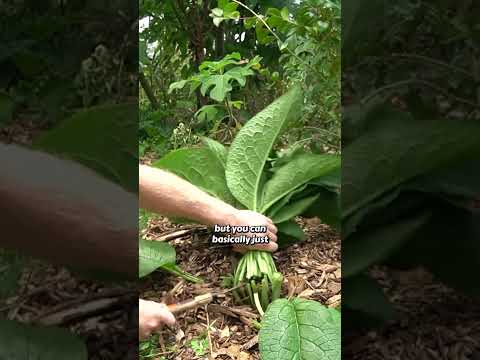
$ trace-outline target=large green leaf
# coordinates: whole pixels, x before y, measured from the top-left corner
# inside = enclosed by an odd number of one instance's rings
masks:
[[[357,228],[368,214],[377,212],[382,211],[390,205],[398,196],[400,192],[400,188],[395,188],[395,189],[385,194],[379,198],[371,202],[359,209],[349,216],[342,219],[342,238],[344,239],[348,238],[351,234],[355,232]]]
[[[274,223],[280,223],[289,220],[294,217],[299,215],[307,209],[318,199],[319,194],[307,197],[295,201],[290,204],[288,204],[281,209],[271,218]]]
[[[234,200],[226,184],[224,166],[218,157],[218,154],[214,154],[209,148],[182,148],[169,153],[159,160],[153,163],[153,166],[167,170],[178,175],[191,183],[214,196],[232,204]]]
[[[456,163],[451,166],[444,167],[404,183],[364,206],[343,220],[342,235],[344,239],[348,238],[356,229],[360,225],[364,227],[378,224],[382,222],[387,223],[422,206],[426,207],[433,197],[439,198],[457,206],[471,208],[472,200],[480,196],[480,174],[476,165],[477,160],[470,160],[465,162]]]
[[[204,70],[208,70],[211,72],[222,72],[227,66],[232,65],[240,65],[241,55],[238,51],[233,53],[227,54],[226,56],[218,61],[203,61],[201,65],[200,64],[199,69],[202,73]]]
[[[279,136],[285,129],[293,118],[299,115],[298,105],[302,103],[303,97],[300,87],[296,87],[276,100],[247,122],[239,132],[231,145],[227,159],[226,178],[228,186],[233,195],[245,206],[251,210],[259,210],[261,205],[260,200],[263,172],[266,163],[273,146]]]
[[[171,264],[175,264],[176,255],[175,250],[171,245],[165,242],[149,241],[150,240],[139,239],[139,277],[141,278],[153,272],[159,268],[163,266]]]
[[[291,300],[283,299],[277,300],[270,305],[262,321],[262,327],[259,334],[259,346],[262,360],[341,360],[341,315],[337,310],[325,307],[316,301],[295,298]]]
[[[480,123],[442,120],[443,121],[408,122],[399,127],[370,132],[362,136],[345,148],[343,152],[342,205],[342,217],[346,218],[380,196],[404,182],[447,165],[454,164],[472,156],[480,156]]]
[[[294,199],[297,200],[295,197],[297,195],[303,197],[305,189],[308,187],[308,184],[304,184],[298,188],[288,194],[284,197],[278,201],[265,212],[266,215],[271,218],[275,216],[275,214]],[[309,194],[307,195],[311,195],[313,194]]]
[[[210,128],[212,128],[212,132],[227,115],[227,113],[224,107],[220,105],[216,104],[217,105],[206,105],[199,109],[195,114],[195,116],[198,121],[196,126],[204,126]]]
[[[246,84],[246,77],[249,76],[254,75],[254,71],[249,68],[245,67],[236,67],[229,70],[224,75],[230,77],[228,78],[238,82],[240,86],[244,87]]]
[[[138,108],[136,104],[126,104],[98,107],[79,112],[52,130],[47,133],[34,143],[34,147],[52,153],[67,157],[79,162],[130,191],[136,192],[138,188],[138,138],[134,135],[137,131]]]
[[[305,217],[317,217],[321,219],[323,223],[327,224],[337,229],[341,228],[340,227],[340,221],[341,215],[339,194],[335,192],[324,189],[320,187],[317,190],[318,194],[316,200],[305,211],[300,214]]]
[[[388,300],[379,284],[364,274],[362,274],[345,279],[342,283],[342,303],[343,309],[351,310],[360,313],[357,317],[364,321],[356,326],[365,326],[366,324],[365,317],[371,317],[373,322],[381,322],[389,320],[395,317],[395,311],[392,305]]]
[[[370,229],[376,229],[382,226],[395,223],[399,219],[412,216],[411,214],[417,213],[429,208],[429,202],[431,205],[432,199],[422,193],[416,192],[402,192],[400,187],[380,197],[377,201],[370,203],[342,222],[342,239],[346,240],[357,231],[362,231]]]
[[[298,156],[277,170],[269,181],[265,184],[261,210],[264,212],[277,201],[300,186],[312,180],[339,169],[341,163],[340,156],[327,154],[305,154]]]
[[[474,296],[480,295],[480,284],[478,280],[478,270],[480,266],[480,210],[472,211],[457,207],[447,202],[433,201],[432,208],[433,215],[429,223],[420,230],[412,240],[397,253],[393,259],[389,259],[389,263],[401,268],[419,265],[425,266],[443,282],[452,287]]]
[[[18,282],[23,272],[24,264],[24,258],[17,253],[4,250],[0,249],[0,298],[8,297],[13,295],[18,287]]]
[[[429,242],[429,252],[424,252],[429,269],[443,282],[462,291],[466,294],[477,297],[480,296],[480,283],[478,280],[478,269],[480,269],[480,210],[473,213],[455,214],[451,218],[449,213],[445,214],[442,218],[436,220],[431,229],[431,238]],[[443,221],[441,226],[435,227],[437,220]],[[434,240],[438,240],[442,244],[440,250]],[[462,208],[454,211],[462,212]],[[453,225],[449,226],[451,220]],[[452,244],[452,239],[456,240]]]
[[[213,99],[219,102],[223,101],[228,93],[233,89],[230,83],[230,76],[224,74],[222,75],[212,75],[202,84],[201,88],[201,92],[204,97],[209,90],[212,86],[214,87],[209,91],[209,96]]]
[[[336,169],[324,175],[309,182],[311,184],[326,187],[331,189],[340,190],[341,186],[341,166],[338,166]]]
[[[282,247],[294,243],[305,240],[306,236],[301,226],[292,219],[292,220],[285,221],[281,223],[277,224],[278,234],[278,244]]]
[[[86,360],[88,357],[86,346],[80,339],[66,330],[57,328],[28,326],[12,321],[0,319],[0,359],[19,360]]]
[[[417,231],[429,220],[431,214],[428,211],[421,214],[417,214],[407,219],[402,219],[395,223],[385,225],[381,227],[360,233],[353,236],[342,244],[342,259],[343,261],[342,274],[345,278],[351,276],[358,274],[377,262],[383,261],[392,253],[412,238]]]
[[[364,312],[378,318],[385,320],[391,319],[395,313],[393,307],[388,301],[380,286],[373,280],[365,275],[361,274],[347,279],[342,283],[342,301],[344,305],[354,310]]]
[[[14,108],[14,102],[12,98],[8,95],[0,92],[0,125],[2,125],[11,121],[12,119]]]
[[[388,128],[397,127],[408,122],[416,121],[410,112],[401,109],[391,104],[391,102],[382,98],[377,98],[364,104],[353,104],[345,108],[342,112],[342,144],[344,148],[353,140],[366,133],[381,128]]]
[[[480,171],[478,158],[476,158],[465,162],[453,164],[453,166],[443,168],[415,179],[411,182],[406,184],[405,188],[433,194],[447,195],[470,199],[480,198]]]
[[[202,137],[202,141],[207,148],[211,151],[224,166],[226,165],[227,156],[228,152],[227,148],[222,144],[217,141],[207,137]]]
[[[188,80],[182,80],[175,82],[171,83],[168,90],[168,94],[172,93],[175,90],[179,90],[183,89],[188,82]]]

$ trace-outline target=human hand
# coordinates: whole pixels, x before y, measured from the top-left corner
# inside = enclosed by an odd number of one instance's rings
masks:
[[[232,226],[267,226],[267,232],[263,233],[246,233],[245,235],[250,237],[255,236],[259,237],[268,236],[269,240],[269,244],[241,245],[234,245],[233,250],[243,253],[249,250],[259,250],[273,252],[278,249],[277,240],[277,228],[269,218],[257,212],[249,210],[237,210],[227,219],[227,223]]]
[[[147,338],[153,333],[159,330],[163,324],[171,325],[175,325],[175,318],[166,305],[162,303],[158,303],[153,301],[148,301],[139,299],[139,336],[141,341]]]

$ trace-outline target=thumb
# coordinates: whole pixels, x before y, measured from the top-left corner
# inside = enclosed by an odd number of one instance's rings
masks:
[[[174,325],[176,321],[174,316],[165,304],[159,302],[158,307],[158,316],[160,321],[165,324],[172,326]]]

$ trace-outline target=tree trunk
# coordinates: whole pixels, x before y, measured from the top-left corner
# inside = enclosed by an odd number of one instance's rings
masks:
[[[153,108],[156,110],[160,107],[157,100],[150,85],[144,75],[143,72],[139,72],[139,80],[141,85],[144,90],[146,95],[150,102]]]
[[[224,38],[225,36],[224,25],[222,22],[217,30],[216,43],[216,54],[217,60],[218,60],[224,57],[225,50],[224,47]]]

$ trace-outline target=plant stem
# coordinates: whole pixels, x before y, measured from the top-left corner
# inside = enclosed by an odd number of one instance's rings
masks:
[[[282,274],[278,272],[274,273],[276,274],[273,274],[271,282],[272,282],[272,302],[276,300],[280,297],[281,289],[282,289],[283,279],[284,279]]]
[[[254,299],[252,289],[250,284],[248,282],[246,285],[247,292],[249,296],[250,302],[252,304],[254,304]]]
[[[258,14],[253,10],[246,5],[241,2],[237,0],[231,0],[241,6],[253,14],[257,19],[261,21],[270,33],[275,37],[278,42],[283,43],[283,42],[280,38],[272,29],[264,19]],[[298,60],[304,65],[308,68],[315,73],[317,72],[311,65],[307,63],[291,50],[287,47],[285,49],[294,57]]]
[[[226,107],[230,117],[230,122],[233,118],[233,120],[235,123],[235,128],[238,129],[238,122],[233,113],[233,109],[231,107],[230,103],[231,99],[229,95],[227,99],[225,102]]]
[[[261,292],[261,299],[262,307],[266,310],[269,304],[269,283],[268,279],[266,275],[263,276],[261,287],[262,285]]]
[[[240,296],[240,292],[236,290],[232,292],[234,299],[237,304],[242,304],[242,297]]]
[[[366,104],[376,96],[382,92],[397,88],[402,86],[414,84],[422,85],[433,89],[454,100],[471,106],[475,108],[480,108],[480,105],[471,101],[467,99],[461,98],[451,94],[446,90],[435,84],[424,80],[416,79],[406,79],[408,80],[403,80],[386,85],[376,89],[362,99],[361,100],[361,104]]]
[[[428,62],[435,65],[445,68],[453,72],[457,72],[469,78],[473,78],[472,73],[464,69],[448,63],[426,56],[419,55],[415,54],[404,53],[404,54],[399,53],[395,53],[390,56],[396,58],[403,58],[407,60],[415,60]]]
[[[203,283],[203,280],[189,273],[182,270],[179,266],[175,264],[176,265],[162,266],[161,268],[173,274],[193,283]]]
[[[254,292],[253,297],[254,295],[254,302],[257,309],[261,317],[265,316],[264,315],[264,312],[261,305],[259,297],[258,292]]]

